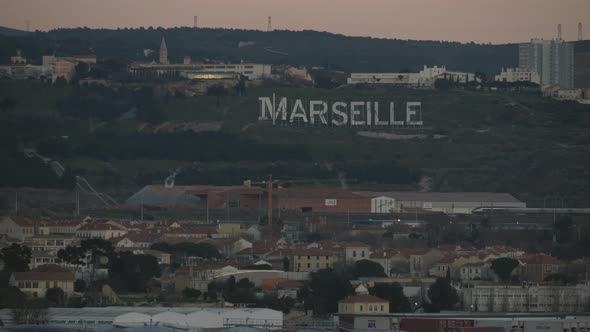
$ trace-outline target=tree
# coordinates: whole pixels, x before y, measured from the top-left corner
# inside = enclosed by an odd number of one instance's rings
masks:
[[[14,323],[18,325],[29,324],[45,324],[48,319],[48,314],[47,305],[46,301],[39,299],[31,299],[33,300],[23,298],[16,304],[11,308],[12,317]]]
[[[370,289],[371,294],[381,298],[389,301],[390,313],[399,313],[412,312],[411,304],[408,298],[404,295],[403,291],[403,287],[398,283],[392,283],[388,284],[384,283],[377,283],[374,287]]]
[[[56,86],[63,86],[67,85],[67,80],[62,76],[60,76],[56,78],[53,84]]]
[[[571,216],[567,215],[559,216],[556,220],[554,226],[554,230],[556,235],[556,239],[558,243],[563,243],[568,242],[571,237],[571,231],[573,227],[573,222]]]
[[[76,279],[74,283],[74,291],[77,292],[84,292],[86,289],[86,282],[82,279]]]
[[[11,272],[23,272],[29,270],[29,265],[31,258],[31,252],[30,248],[26,246],[13,243],[13,244],[0,250],[0,258],[5,262],[4,271]]]
[[[57,254],[58,258],[64,262],[69,264],[76,265],[84,266],[85,264],[84,260],[86,251],[80,247],[74,246],[68,246],[64,249],[60,249]]]
[[[210,86],[207,89],[206,95],[209,96],[215,96],[216,98],[216,109],[219,109],[221,102],[220,98],[227,95],[228,93],[227,89],[222,85],[221,84],[218,84]]]
[[[109,269],[109,275],[117,289],[121,291],[138,292],[143,292],[146,290],[148,281],[154,277],[160,277],[160,267],[156,258],[151,255],[136,255],[130,252],[121,252],[118,257],[115,257],[113,262]]]
[[[312,304],[314,313],[321,314],[337,312],[338,306],[338,302],[354,292],[353,291],[352,287],[347,279],[346,279],[340,274],[331,269],[326,269],[311,273],[311,278],[309,285],[312,294],[305,300],[306,304]]]
[[[76,80],[82,79],[88,77],[89,73],[89,67],[87,63],[85,62],[77,62],[79,63],[75,66]]]
[[[65,305],[65,302],[66,298],[65,293],[61,288],[57,287],[53,288],[51,288],[47,289],[45,296],[45,297],[49,302],[51,306],[56,307],[61,307]]]
[[[387,277],[381,264],[372,261],[366,260],[359,260],[354,263],[353,270],[353,274],[354,278],[365,277]]]
[[[519,264],[517,260],[512,258],[502,257],[492,261],[491,268],[494,272],[501,280],[506,281],[510,280],[512,272]]]
[[[437,278],[434,284],[429,287],[428,294],[428,298],[430,299],[430,303],[426,307],[427,310],[431,312],[439,312],[442,310],[453,310],[458,302],[459,300],[458,294],[451,284],[444,278]]]
[[[437,79],[434,84],[435,89],[442,91],[446,91],[452,88],[452,84],[453,85],[451,81],[445,78],[443,79]]]
[[[254,288],[254,283],[248,280],[250,279],[246,278],[241,278],[236,284],[236,286],[237,288],[248,289]]]
[[[184,298],[188,300],[197,300],[201,295],[201,291],[193,288],[185,288],[182,292]]]

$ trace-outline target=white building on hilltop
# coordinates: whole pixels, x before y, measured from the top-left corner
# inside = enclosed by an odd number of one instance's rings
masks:
[[[519,44],[519,68],[536,72],[540,75],[540,81],[542,86],[553,85],[557,85],[564,89],[570,89],[574,88],[574,44],[566,42],[560,39],[551,40],[533,39],[528,43]]]
[[[347,79],[347,84],[351,85],[356,84],[394,84],[404,86],[410,86],[419,87],[423,86],[428,87],[432,87],[437,79],[446,79],[462,83],[475,81],[476,77],[474,73],[451,71],[447,70],[446,66],[434,66],[432,67],[424,66],[422,70],[417,73],[351,73],[351,76]]]
[[[540,77],[538,73],[529,69],[525,68],[503,68],[501,73],[495,76],[495,81],[512,83],[515,82],[529,82],[533,83],[540,84]]]

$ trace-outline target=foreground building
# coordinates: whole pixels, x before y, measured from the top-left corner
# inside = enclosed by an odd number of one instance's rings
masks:
[[[541,83],[539,74],[537,72],[527,68],[503,68],[501,73],[495,76],[495,81],[502,82],[512,83],[519,82],[529,82],[537,84]]]
[[[35,298],[40,297],[44,297],[47,290],[51,288],[61,288],[66,295],[70,294],[74,292],[74,284],[75,278],[73,273],[68,271],[62,272],[16,272],[12,273],[9,283],[12,286],[17,287],[24,293]]]
[[[469,311],[490,312],[586,312],[590,307],[590,287],[585,285],[569,286],[562,287],[558,286],[504,286],[492,285],[490,286],[478,286],[463,289],[463,297],[464,309]]]
[[[417,73],[351,73],[351,76],[347,80],[347,84],[351,85],[356,84],[391,84],[403,86],[418,87],[432,87],[437,79],[447,79],[456,82],[465,83],[475,81],[476,77],[474,73],[447,70],[446,66],[435,66],[431,67],[425,66],[422,70]]]

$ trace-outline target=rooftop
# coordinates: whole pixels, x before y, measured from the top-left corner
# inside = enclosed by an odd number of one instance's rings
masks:
[[[350,296],[339,302],[341,303],[388,303],[388,301],[375,296],[369,295],[353,295],[355,296]]]

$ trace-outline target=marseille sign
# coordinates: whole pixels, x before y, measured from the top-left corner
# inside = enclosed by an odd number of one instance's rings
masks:
[[[352,101],[346,102],[340,101],[328,102],[321,100],[302,101],[302,99],[289,100],[285,97],[277,98],[273,93],[273,97],[259,97],[260,108],[259,121],[272,121],[273,125],[294,125],[298,124],[342,127],[343,126],[360,126],[369,127],[373,126],[418,127],[423,125],[422,117],[421,102],[406,102],[403,114],[397,110],[394,102],[385,103],[377,101]]]

